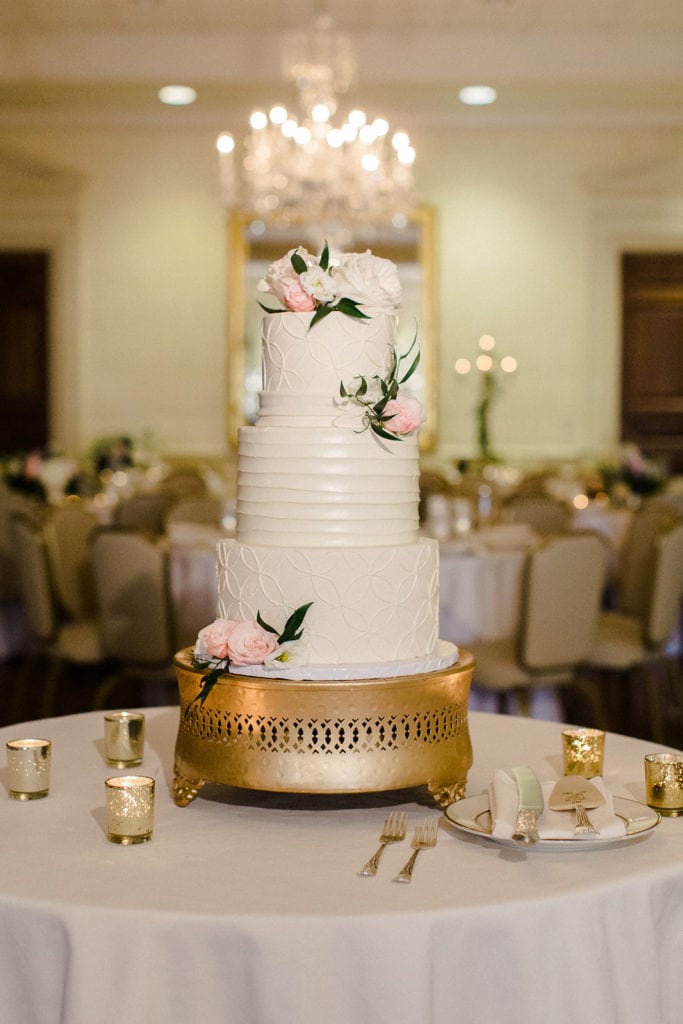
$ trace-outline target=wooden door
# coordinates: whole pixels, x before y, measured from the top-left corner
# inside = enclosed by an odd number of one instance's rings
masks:
[[[683,253],[638,253],[622,255],[623,319],[621,435],[623,441],[637,443],[646,455],[659,458],[666,462],[670,472],[683,472]]]
[[[45,447],[48,441],[48,289],[49,255],[42,251],[2,251],[0,255],[0,456]]]

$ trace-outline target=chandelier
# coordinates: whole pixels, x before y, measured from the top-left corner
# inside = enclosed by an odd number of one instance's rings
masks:
[[[334,121],[339,111],[339,96],[348,90],[355,75],[355,63],[349,36],[336,31],[328,13],[317,13],[312,31],[287,33],[283,37],[282,70],[286,79],[295,83],[298,96],[298,111],[290,111],[280,105],[251,114],[250,131],[241,142],[242,153],[232,133],[222,132],[217,141],[224,204],[270,224],[286,226],[302,222],[323,229],[349,223],[388,223],[402,228],[415,205],[413,166],[415,152],[405,131],[392,132],[386,119],[378,117],[371,120],[362,109],[351,110],[343,121]]]

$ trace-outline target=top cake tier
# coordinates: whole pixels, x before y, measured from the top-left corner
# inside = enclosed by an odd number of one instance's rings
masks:
[[[326,399],[330,408],[338,404],[340,383],[350,384],[357,375],[371,380],[375,375],[384,376],[389,366],[393,350],[397,318],[389,314],[378,314],[368,319],[356,319],[339,312],[332,313],[309,329],[312,313],[271,313],[264,318],[262,330],[262,357],[263,391],[259,423],[263,414],[268,414],[276,403],[273,396],[282,397],[286,402],[287,396],[319,396]],[[302,404],[301,411],[310,407]]]

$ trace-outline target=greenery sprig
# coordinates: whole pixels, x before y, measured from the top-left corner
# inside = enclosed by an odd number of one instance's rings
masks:
[[[402,440],[403,436],[392,431],[385,426],[394,416],[384,414],[388,402],[398,397],[400,386],[410,379],[419,365],[420,359],[419,347],[406,371],[402,372],[402,364],[409,359],[417,343],[417,329],[412,342],[404,355],[398,356],[395,349],[392,352],[391,364],[384,379],[376,374],[370,380],[376,382],[380,392],[380,398],[376,400],[376,394],[369,395],[370,386],[367,379],[359,374],[353,379],[359,381],[355,390],[341,383],[340,388],[340,396],[353,402],[362,408],[364,425],[359,432],[370,429],[379,437],[389,440]]]

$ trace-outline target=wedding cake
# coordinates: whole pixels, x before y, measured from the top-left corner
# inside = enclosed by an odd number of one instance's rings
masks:
[[[263,387],[257,421],[239,431],[236,539],[219,542],[218,619],[199,634],[194,659],[241,674],[296,679],[353,679],[401,676],[447,668],[457,660],[457,648],[438,639],[438,542],[418,536],[419,470],[418,430],[423,417],[419,401],[408,393],[408,382],[420,362],[417,340],[402,354],[395,345],[400,286],[395,265],[368,252],[345,254],[333,265],[326,246],[318,258],[299,247],[272,265],[259,288],[278,298],[285,311],[265,310],[262,333]]]

